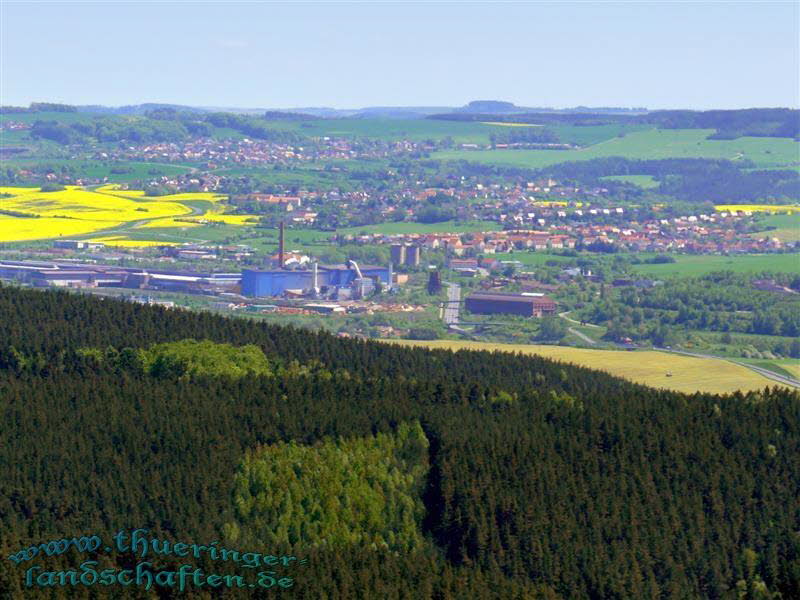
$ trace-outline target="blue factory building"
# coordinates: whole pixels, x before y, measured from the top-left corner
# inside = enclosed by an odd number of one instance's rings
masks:
[[[315,287],[314,270],[263,270],[245,269],[242,273],[242,294],[249,297],[279,296],[288,290],[309,290]],[[351,286],[358,277],[357,270],[343,265],[320,265],[317,270],[316,288],[333,287],[339,288]],[[389,267],[371,266],[364,266],[359,269],[365,279],[377,279],[386,285],[390,284],[391,271]]]

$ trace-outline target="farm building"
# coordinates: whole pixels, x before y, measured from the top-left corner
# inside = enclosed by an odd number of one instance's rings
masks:
[[[465,308],[472,313],[481,314],[515,314],[530,317],[534,316],[538,317],[556,313],[556,302],[542,293],[495,293],[474,293],[468,296],[465,301]]]

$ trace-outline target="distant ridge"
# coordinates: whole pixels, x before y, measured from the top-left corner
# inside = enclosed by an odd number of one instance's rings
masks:
[[[110,107],[99,105],[93,105],[77,106],[78,112],[115,115],[143,115],[154,110],[172,109],[177,111],[201,113],[212,112],[208,109],[174,104],[162,103],[142,103],[144,104],[131,105],[116,107]]]
[[[578,113],[601,114],[640,114],[648,112],[646,108],[604,107],[595,108],[582,106],[573,108],[525,107],[517,106],[511,102],[496,100],[477,100],[460,107],[450,106],[371,106],[355,108],[309,107],[271,107],[267,108],[251,107],[194,106],[166,103],[146,103],[120,106],[82,105],[74,107],[78,112],[111,115],[144,115],[152,110],[164,109],[201,114],[216,112],[223,112],[256,116],[268,113],[301,114],[321,118],[376,118],[405,119],[424,118],[432,115],[453,114],[476,114],[493,115],[532,113],[558,113],[567,114]],[[2,112],[15,112],[10,110]]]

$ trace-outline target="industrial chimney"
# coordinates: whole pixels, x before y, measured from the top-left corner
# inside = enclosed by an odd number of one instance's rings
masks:
[[[284,255],[285,248],[284,243],[284,223],[282,220],[279,225],[279,238],[278,261],[279,262],[278,267],[279,269],[283,269],[285,264]]]

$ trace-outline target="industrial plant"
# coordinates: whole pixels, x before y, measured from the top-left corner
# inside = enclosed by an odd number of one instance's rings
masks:
[[[287,296],[322,298],[341,300],[366,298],[377,291],[390,288],[392,284],[392,267],[360,266],[351,259],[344,265],[322,265],[316,262],[287,265],[285,259],[284,226],[281,222],[279,232],[279,243],[277,265],[269,269],[243,269],[241,285],[242,294],[249,297],[262,297]]]
[[[217,273],[110,265],[87,261],[0,261],[0,278],[12,280],[37,287],[58,287],[81,288],[114,287],[143,290],[169,291],[194,294],[257,297],[308,298],[327,300],[360,300],[392,288],[393,280],[392,267],[361,265],[350,259],[344,264],[324,265],[312,260],[286,260],[283,223],[279,230],[279,245],[277,259],[267,261],[263,268],[244,269],[241,273]],[[60,245],[72,249],[75,242],[69,241]],[[83,246],[75,246],[78,250],[88,248]]]

